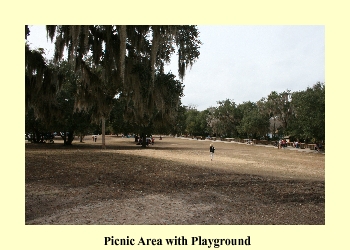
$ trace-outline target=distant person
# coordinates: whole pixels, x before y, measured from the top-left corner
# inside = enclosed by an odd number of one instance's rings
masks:
[[[211,162],[213,159],[215,148],[211,143],[210,146],[210,152]]]

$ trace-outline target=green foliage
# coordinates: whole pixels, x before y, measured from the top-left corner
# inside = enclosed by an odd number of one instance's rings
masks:
[[[174,135],[181,135],[185,134],[186,126],[186,107],[180,104],[178,107],[176,116],[175,117],[175,121],[173,125],[171,130],[169,132]]]
[[[35,143],[39,142],[43,142],[41,135],[46,132],[50,131],[50,127],[46,126],[46,124],[42,123],[39,119],[35,117],[33,108],[29,108],[26,113],[25,118],[25,133],[28,138],[30,138],[31,142],[35,142]]]
[[[125,134],[134,133],[138,131],[139,129],[133,124],[126,119],[125,120],[124,115],[126,104],[126,102],[124,98],[113,99],[113,105],[108,122],[110,129],[113,134],[118,134],[120,133]]]
[[[217,133],[221,135],[224,135],[229,137],[233,137],[237,135],[237,127],[239,119],[239,117],[237,113],[237,107],[234,101],[232,100],[227,99],[227,100],[218,102],[219,105],[214,112],[216,120],[218,121],[217,127]]]
[[[44,120],[49,124],[51,117],[49,107],[54,102],[54,98],[59,88],[59,83],[57,73],[52,66],[47,63],[42,50],[30,50],[28,43],[25,46],[25,107],[26,113],[31,109],[33,109],[35,117]]]
[[[310,140],[317,142],[325,140],[325,87],[324,83],[317,82],[312,88],[308,87],[305,91],[301,91],[293,93],[292,97],[293,115],[293,119],[288,129],[289,132],[294,136],[301,139]]]
[[[199,136],[204,131],[201,131],[200,115],[200,111],[199,111],[196,109],[191,108],[187,110],[186,115],[186,128],[185,133],[191,135]]]
[[[265,114],[263,112],[259,112],[258,105],[255,103],[250,102],[246,102],[238,106],[243,110],[243,117],[238,128],[238,132],[239,131],[241,135],[245,135],[249,138],[259,138],[264,137],[267,135],[269,128],[269,117]]]
[[[196,108],[192,107],[184,107],[185,111],[184,117],[185,119],[185,123],[186,125],[183,133],[187,135],[196,136],[202,136],[209,135],[210,133],[210,128],[208,125],[207,118],[209,113],[208,110],[202,111],[198,111]]]
[[[185,113],[186,119],[186,132],[192,135],[201,135],[208,134],[216,136],[247,138],[266,138],[267,134],[272,134],[273,138],[278,137],[289,136],[296,138],[317,141],[322,141],[325,137],[325,90],[324,83],[318,83],[308,90],[291,93],[289,90],[279,93],[272,91],[267,98],[263,98],[259,101],[255,103],[250,101],[237,105],[230,99],[218,102],[218,107],[212,107],[202,111],[198,111],[195,109],[187,109]]]
[[[45,64],[47,68],[53,72],[56,76],[58,89],[53,89],[48,100],[42,92],[41,95],[36,95],[33,89],[29,88],[33,93],[29,92],[29,94],[34,95],[38,98],[35,103],[31,102],[31,106],[35,108],[29,108],[26,114],[26,132],[32,132],[37,133],[50,131],[63,132],[62,137],[66,145],[70,145],[74,138],[74,134],[84,135],[90,131],[91,127],[91,113],[89,113],[85,110],[77,110],[75,105],[78,89],[80,82],[80,78],[78,73],[74,71],[72,65],[65,61],[64,61],[57,65],[51,63]],[[55,82],[51,81],[52,85]]]
[[[183,95],[183,91],[184,85],[179,81],[175,79],[175,75],[168,73],[169,74],[158,73],[155,78],[154,98],[156,108],[153,123],[156,131],[159,131],[164,133],[168,132],[177,131],[175,126],[177,117],[180,113],[179,114],[179,109],[181,102],[181,98]]]

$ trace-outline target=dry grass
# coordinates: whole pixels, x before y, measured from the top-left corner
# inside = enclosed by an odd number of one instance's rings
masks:
[[[25,214],[26,224],[127,224],[134,225],[175,224],[179,225],[198,224],[247,224],[251,225],[264,224],[305,224],[309,225],[325,223],[325,155],[314,153],[296,151],[233,143],[213,142],[216,148],[214,160],[210,162],[209,151],[209,141],[199,141],[167,137],[144,150],[134,144],[133,139],[107,136],[107,150],[101,150],[100,137],[97,143],[88,140],[84,143],[75,142],[73,146],[65,148],[59,140],[52,144],[34,144],[26,143],[25,156]]]

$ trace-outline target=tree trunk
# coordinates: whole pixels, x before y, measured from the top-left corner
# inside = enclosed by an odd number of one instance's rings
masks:
[[[69,131],[68,134],[67,144],[65,145],[72,145],[72,141],[74,140],[74,131]]]
[[[85,136],[81,133],[79,137],[80,137],[80,142],[82,143]]]
[[[146,139],[146,134],[144,133],[142,133],[142,147],[145,148],[146,148],[146,142],[147,144]]]
[[[64,145],[66,145],[66,140],[67,142],[66,136],[66,132],[63,132],[63,135],[61,132],[60,135],[64,142]]]
[[[32,142],[37,143],[41,142],[40,141],[40,134],[38,130],[36,129],[34,129],[32,140]]]
[[[68,132],[63,132],[63,136],[61,133],[61,136],[64,142],[64,145],[72,145],[72,142],[74,138],[74,131],[70,131],[67,133]]]
[[[106,149],[105,140],[105,117],[102,117],[102,149]]]

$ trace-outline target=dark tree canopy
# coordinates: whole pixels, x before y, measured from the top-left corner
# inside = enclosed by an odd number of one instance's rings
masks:
[[[183,89],[181,82],[176,81],[173,76],[163,72],[165,64],[170,62],[171,55],[177,52],[178,58],[178,73],[181,81],[185,75],[185,70],[192,65],[198,59],[200,46],[199,33],[196,26],[166,25],[47,25],[47,34],[55,44],[55,50],[53,66],[47,62],[43,56],[43,51],[30,50],[26,43],[26,110],[33,107],[35,116],[47,119],[57,105],[55,103],[59,91],[64,81],[68,80],[60,66],[63,56],[67,54],[67,63],[74,66],[77,77],[74,105],[74,110],[90,112],[95,121],[108,118],[113,107],[115,98],[121,99],[127,108],[125,110],[132,110],[133,116],[130,120],[145,121],[144,117],[148,117],[153,121],[148,121],[142,126],[146,127],[153,123],[159,123],[160,118],[164,118],[163,123],[173,119],[180,102]],[[30,34],[30,28],[25,25],[25,38]]]
[[[184,78],[186,68],[192,65],[199,58],[199,48],[201,44],[198,38],[200,34],[195,26],[150,25],[88,25],[54,26],[48,25],[47,30],[48,34],[51,39],[56,39],[55,46],[55,60],[59,60],[63,57],[65,47],[68,53],[68,61],[74,61],[77,69],[81,70],[83,78],[83,84],[89,88],[95,84],[108,83],[110,95],[115,95],[140,83],[135,78],[133,74],[136,65],[145,64],[150,68],[152,80],[154,80],[155,72],[164,73],[164,65],[169,62],[171,55],[177,51],[178,55],[179,75],[180,79]],[[102,74],[97,76],[91,69],[91,65],[101,66],[103,70]],[[89,62],[86,59],[90,53],[93,59]],[[155,85],[149,85],[150,93]],[[82,105],[86,101],[81,97]]]
[[[199,40],[199,33],[196,26],[148,25],[90,25],[52,26],[48,25],[47,29],[48,35],[53,41],[55,37],[55,60],[59,62],[67,48],[68,60],[74,62],[76,70],[80,70],[82,78],[79,98],[77,100],[77,107],[82,108],[90,106],[92,99],[101,100],[105,97],[112,98],[117,95],[126,98],[127,104],[131,104],[141,109],[147,109],[149,113],[153,111],[152,102],[144,99],[154,99],[160,91],[155,88],[155,78],[156,72],[164,75],[164,65],[170,62],[171,55],[177,51],[178,56],[179,74],[180,79],[184,78],[186,68],[192,65],[199,57],[199,48],[201,44]],[[111,107],[111,101],[98,106],[97,111],[100,117],[108,117]],[[94,99],[92,95],[97,95]],[[162,106],[158,105],[158,109]]]

